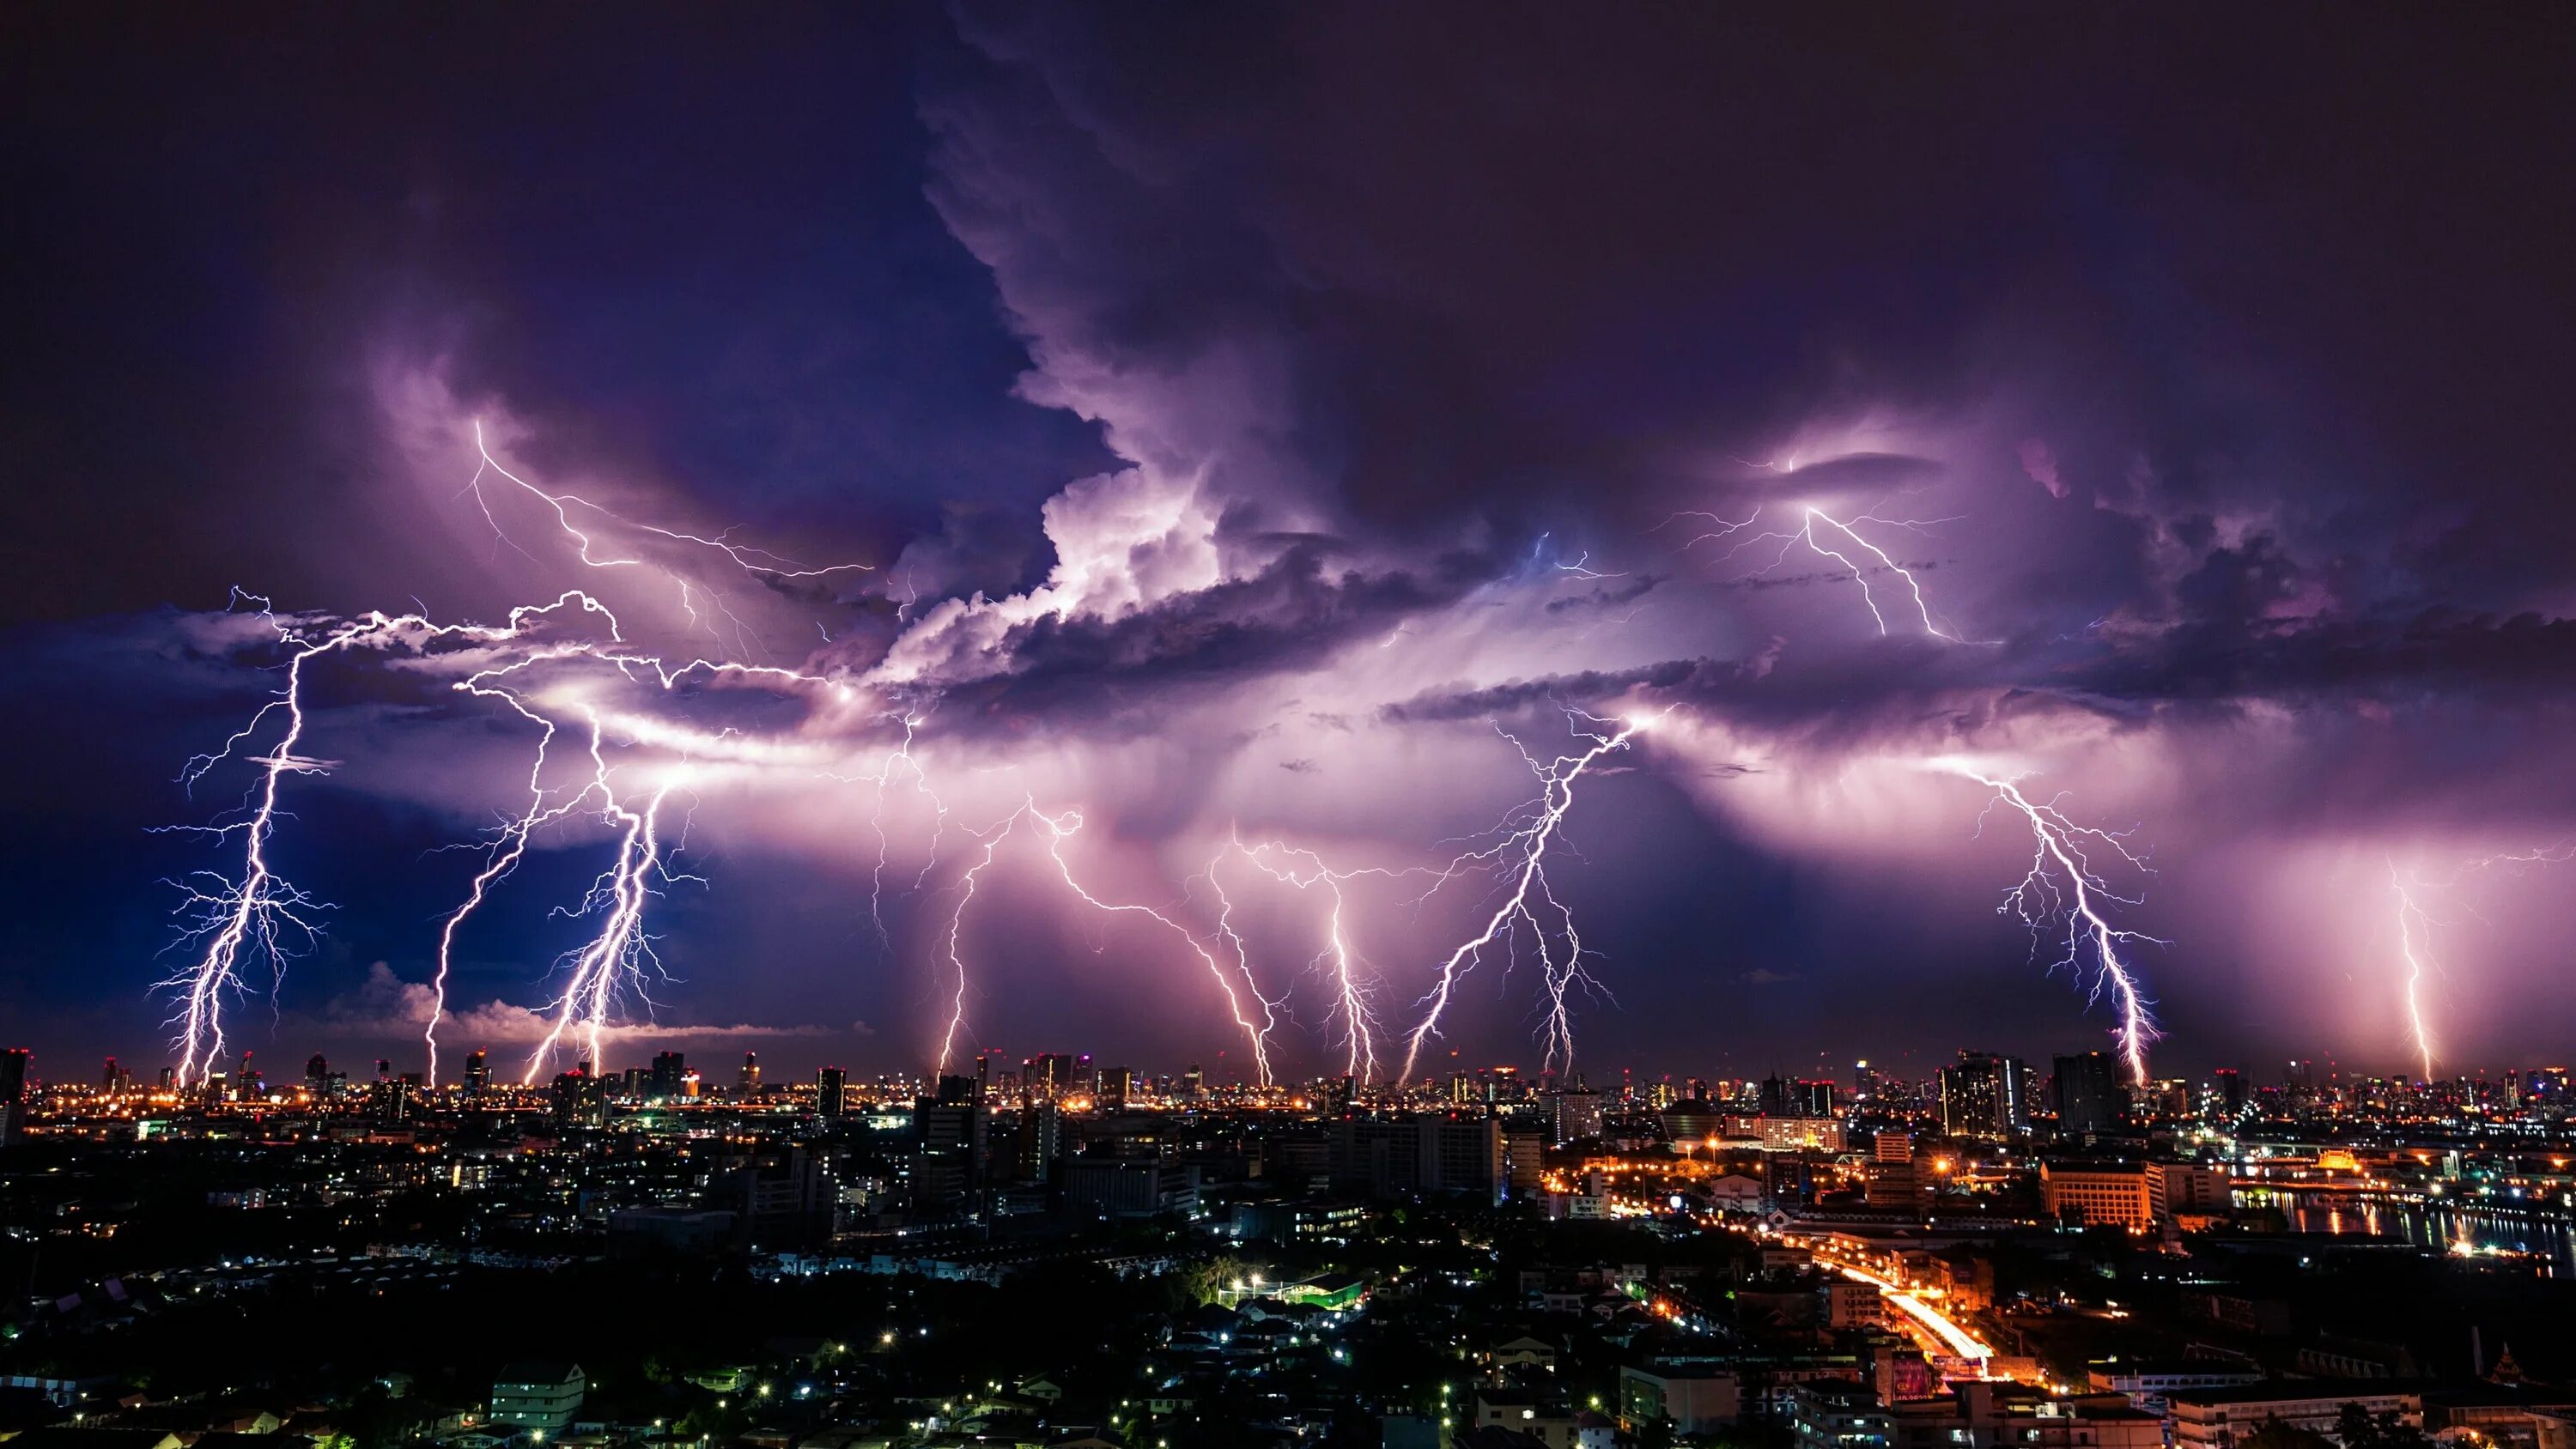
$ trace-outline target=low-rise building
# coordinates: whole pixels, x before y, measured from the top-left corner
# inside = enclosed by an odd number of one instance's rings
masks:
[[[2169,1393],[2171,1441],[2178,1449],[2233,1449],[2247,1434],[2269,1422],[2331,1436],[2346,1405],[2356,1404],[2370,1414],[2394,1413],[2403,1424],[2420,1430],[2424,1416],[2421,1394],[2378,1380],[2268,1380],[2228,1387],[2178,1390]]]
[[[573,1423],[586,1395],[586,1378],[580,1365],[554,1361],[522,1361],[505,1366],[495,1377],[490,1422],[497,1428],[523,1433],[536,1432],[559,1434]]]

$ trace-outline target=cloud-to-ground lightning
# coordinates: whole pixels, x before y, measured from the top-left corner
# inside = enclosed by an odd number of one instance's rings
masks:
[[[1107,914],[1134,913],[1154,920],[1182,939],[1208,970],[1218,986],[1236,1026],[1249,1039],[1260,1084],[1266,1086],[1273,1080],[1268,1048],[1269,1033],[1276,1028],[1276,1004],[1262,994],[1246,963],[1239,962],[1237,970],[1244,978],[1244,990],[1260,1008],[1260,1019],[1256,1022],[1246,1010],[1226,965],[1187,927],[1157,909],[1145,905],[1102,901],[1079,882],[1063,852],[1064,842],[1081,830],[1084,819],[1077,810],[1050,815],[1030,804],[1027,808],[1030,818],[1045,829],[1049,854],[1066,886],[1085,903]]]
[[[1576,738],[1590,743],[1584,748],[1543,762],[1521,749],[1541,785],[1540,797],[1507,824],[1495,842],[1457,858],[1442,879],[1471,864],[1490,865],[1505,878],[1500,900],[1479,931],[1460,942],[1440,964],[1435,982],[1418,1002],[1423,1015],[1406,1037],[1406,1049],[1396,1082],[1412,1081],[1423,1045],[1436,1034],[1457,981],[1499,939],[1525,923],[1533,933],[1549,998],[1548,1015],[1543,1031],[1547,1067],[1570,1066],[1573,1046],[1567,992],[1575,984],[1591,985],[1580,961],[1582,948],[1570,911],[1551,895],[1544,872],[1545,857],[1574,802],[1576,781],[1602,757],[1624,748],[1645,726],[1645,720],[1587,722],[1576,726]],[[1542,907],[1557,918],[1553,945],[1549,926],[1539,913]]]
[[[197,912],[178,940],[205,946],[190,966],[162,983],[178,997],[179,1081],[194,1081],[223,1050],[223,1000],[244,988],[242,968],[256,957],[282,976],[288,935],[311,936],[321,903],[277,874],[271,851],[285,776],[327,772],[329,763],[298,753],[307,733],[306,666],[323,655],[362,650],[403,651],[425,660],[440,651],[480,650],[492,660],[452,686],[462,692],[500,702],[539,728],[525,809],[501,829],[463,899],[439,924],[425,1037],[430,1083],[436,1082],[438,1039],[458,931],[524,858],[533,833],[578,811],[596,809],[622,831],[621,853],[591,903],[607,911],[601,934],[572,956],[575,977],[558,1003],[548,1049],[576,1022],[595,1046],[622,972],[650,952],[637,924],[649,874],[663,867],[657,815],[667,788],[639,812],[620,802],[602,748],[606,722],[585,705],[593,770],[590,779],[560,798],[551,798],[544,778],[561,719],[531,698],[519,676],[542,665],[584,662],[607,667],[629,681],[648,677],[668,692],[692,677],[737,676],[777,686],[808,687],[827,682],[799,670],[718,660],[671,661],[633,648],[608,605],[580,590],[566,590],[551,603],[515,606],[504,625],[438,624],[422,613],[388,615],[378,611],[339,621],[283,617],[251,595],[287,650],[284,687],[217,751],[191,759],[182,778],[190,785],[246,749],[275,714],[285,719],[283,735],[267,753],[245,759],[260,772],[239,820],[180,829],[243,842],[240,875],[198,871],[188,879],[182,909]],[[751,575],[777,579],[811,579],[865,566],[804,567],[750,546],[628,521],[575,495],[548,493],[505,469],[490,455],[478,423],[474,432],[481,463],[469,487],[497,532],[480,480],[492,472],[547,503],[584,564],[596,568],[646,566],[644,559],[594,555],[594,536],[574,522],[573,509],[586,509],[623,527],[713,551]],[[690,733],[629,716],[616,724],[637,743],[684,746]],[[596,615],[606,638],[541,639],[565,616]],[[690,619],[698,620],[691,584],[673,572]]]
[[[614,617],[587,596],[570,590],[550,604],[516,607],[505,626],[437,625],[419,615],[388,616],[377,611],[311,632],[258,604],[288,649],[283,687],[219,751],[192,759],[182,778],[192,785],[248,744],[272,714],[283,714],[285,729],[267,753],[248,759],[260,772],[240,819],[217,825],[172,828],[244,843],[240,879],[214,872],[195,872],[182,908],[199,911],[197,923],[182,929],[180,940],[207,943],[191,966],[161,983],[179,997],[179,1082],[193,1082],[223,1050],[223,998],[244,988],[240,968],[255,955],[283,974],[285,934],[312,935],[318,901],[277,874],[270,852],[285,777],[328,771],[328,762],[298,754],[308,726],[304,689],[306,665],[325,655],[356,649],[424,649],[447,642],[489,646],[525,640],[560,610],[577,609],[607,616],[613,637]]]
[[[2143,898],[2115,892],[2094,862],[2094,853],[2108,853],[2125,869],[2144,873],[2145,860],[2129,848],[2122,834],[2074,824],[2059,808],[2059,798],[2034,802],[2019,787],[2020,776],[1988,774],[1970,763],[1943,760],[1942,767],[1984,785],[1994,792],[1987,809],[2001,803],[2018,813],[2031,828],[2035,852],[2027,875],[2007,891],[1999,910],[2019,917],[2034,935],[2063,921],[2066,948],[2057,963],[2087,982],[2094,1000],[2108,993],[2118,1019],[2115,1036],[2121,1058],[2133,1082],[2143,1088],[2149,1081],[2146,1051],[2161,1036],[2136,971],[2120,956],[2122,947],[2135,943],[2165,944],[2153,937],[2114,926],[2103,913],[2106,905],[2135,906]]]
[[[2525,851],[2494,854],[2466,861],[2448,875],[2437,879],[2403,869],[2392,858],[2388,863],[2395,912],[2396,946],[2401,967],[2400,994],[2408,1035],[2418,1058],[2422,1081],[2433,1079],[2437,1055],[2435,1034],[2430,1021],[2429,996],[2433,973],[2441,968],[2435,942],[2437,920],[2425,902],[2433,896],[2453,890],[2468,873],[2499,867],[2576,861],[2576,841]]]
[[[590,1063],[600,1064],[602,1035],[621,987],[635,983],[654,958],[650,939],[641,926],[654,875],[665,871],[666,848],[661,836],[661,813],[677,783],[669,780],[651,791],[639,808],[611,800],[606,810],[623,827],[613,864],[596,880],[583,908],[603,912],[603,926],[587,944],[567,954],[568,976],[553,1010],[553,1024],[525,1066],[522,1083],[533,1083],[552,1060],[568,1028],[580,1027]]]
[[[1270,842],[1247,848],[1237,838],[1230,847],[1269,877],[1303,890],[1321,887],[1329,898],[1325,944],[1314,959],[1318,967],[1328,964],[1335,991],[1330,1017],[1338,1023],[1345,1060],[1344,1073],[1362,1082],[1374,1081],[1377,1073],[1376,1025],[1369,986],[1362,978],[1364,967],[1353,950],[1345,924],[1344,884],[1360,872],[1334,872],[1315,851]]]

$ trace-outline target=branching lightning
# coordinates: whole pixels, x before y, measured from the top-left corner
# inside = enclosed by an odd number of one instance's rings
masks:
[[[1920,532],[1954,519],[1895,519],[1868,512],[1839,518],[1814,505],[1801,506],[1797,526],[1740,536],[1762,516],[1759,505],[1741,521],[1698,509],[1672,513],[1650,533],[1684,519],[1697,519],[1707,526],[1679,546],[1684,552],[1703,543],[1737,539],[1720,557],[1729,559],[1758,544],[1770,542],[1779,544],[1769,561],[1746,576],[1761,576],[1782,565],[1791,549],[1801,546],[1849,571],[1881,635],[1890,633],[1887,614],[1869,580],[1873,566],[1901,580],[1925,634],[1957,644],[1959,637],[1936,622],[1917,574],[1859,531],[1855,525],[1865,523]],[[1856,561],[1846,549],[1866,554],[1872,565]]]
[[[1575,782],[1602,757],[1625,747],[1648,724],[1643,718],[1618,724],[1577,715],[1576,739],[1590,742],[1586,748],[1542,762],[1513,740],[1541,784],[1540,797],[1506,824],[1496,841],[1454,859],[1433,889],[1470,865],[1491,866],[1505,879],[1501,901],[1479,931],[1458,944],[1441,964],[1434,984],[1417,1003],[1423,1014],[1408,1036],[1398,1083],[1411,1081],[1424,1044],[1435,1036],[1457,981],[1497,940],[1525,925],[1533,933],[1549,1004],[1542,1030],[1546,1070],[1571,1066],[1573,1048],[1567,992],[1576,985],[1598,989],[1581,964],[1582,945],[1570,911],[1552,895],[1544,871],[1545,857],[1575,799]]]
[[[2091,1000],[2109,994],[2119,1023],[2115,1031],[2119,1052],[2133,1082],[2142,1087],[2149,1081],[2146,1051],[2161,1035],[2135,970],[2120,955],[2122,947],[2139,942],[2166,944],[2156,938],[2114,926],[2103,914],[2105,905],[2134,906],[2144,897],[2118,894],[2093,862],[2094,852],[2107,852],[2124,869],[2147,874],[2145,858],[2129,849],[2123,834],[2075,824],[2058,807],[2063,796],[2034,802],[2019,789],[2020,776],[1992,776],[1965,762],[1943,761],[1942,767],[1986,786],[1994,792],[1987,809],[2001,803],[2023,816],[2035,840],[2031,867],[2023,879],[2007,891],[1998,910],[2020,918],[2038,939],[2042,931],[2063,922],[2065,950],[2056,963],[2088,982]]]
[[[1361,1081],[1375,1081],[1377,1073],[1376,1023],[1369,984],[1362,978],[1366,967],[1351,947],[1344,920],[1346,903],[1341,886],[1359,874],[1389,874],[1385,872],[1337,872],[1329,868],[1316,852],[1272,842],[1248,848],[1236,837],[1229,847],[1266,875],[1303,891],[1321,886],[1329,901],[1325,944],[1312,963],[1328,969],[1336,992],[1330,1018],[1338,1023],[1345,1060],[1344,1073]]]

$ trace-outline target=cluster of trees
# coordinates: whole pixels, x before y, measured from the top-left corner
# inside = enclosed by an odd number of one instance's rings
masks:
[[[2406,1424],[2394,1410],[2373,1414],[2357,1403],[2343,1404],[2334,1434],[2330,1436],[2277,1421],[2264,1423],[2239,1439],[2237,1449],[2335,1449],[2339,1442],[2341,1449],[2432,1449],[2432,1441],[2419,1426]]]

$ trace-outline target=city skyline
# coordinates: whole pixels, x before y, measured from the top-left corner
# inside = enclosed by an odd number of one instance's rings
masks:
[[[1081,10],[969,15],[900,8],[600,37],[409,18],[364,32],[210,15],[166,22],[193,64],[147,63],[68,12],[29,28],[18,271],[51,279],[25,320],[1,494],[30,561],[0,577],[0,656],[21,772],[0,798],[0,1015],[43,1062],[120,1058],[200,1079],[252,1051],[396,1059],[440,1082],[478,1048],[513,1082],[672,1047],[921,1072],[1041,1038],[1261,1080],[1421,1081],[1459,1060],[1756,1077],[1864,1055],[1933,1070],[1958,1047],[2117,1054],[2130,1083],[2314,1057],[2437,1079],[2566,1058],[2576,917],[2576,568],[2553,405],[2576,380],[2570,202],[2546,44],[2494,28],[2238,16],[2224,56],[2186,18],[1886,16],[1875,29],[1686,12],[1504,25],[1471,57],[1438,16],[1280,9],[1157,26]],[[208,116],[225,144],[171,148]]]

